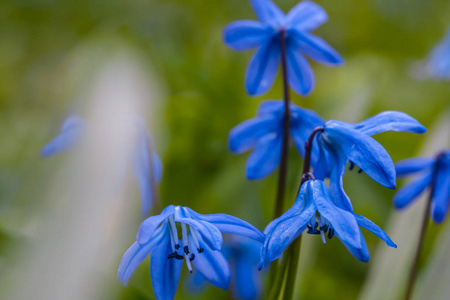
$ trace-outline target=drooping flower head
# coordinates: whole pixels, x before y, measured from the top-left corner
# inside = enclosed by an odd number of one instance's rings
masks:
[[[257,49],[247,68],[245,83],[248,94],[253,95],[260,95],[266,93],[272,86],[276,77],[281,56],[281,35],[285,35],[288,79],[290,85],[294,91],[302,95],[308,95],[314,87],[315,81],[313,70],[304,55],[320,63],[330,66],[342,64],[343,60],[337,52],[322,39],[309,32],[315,29],[328,20],[327,13],[318,5],[310,1],[302,1],[298,4],[287,14],[283,12],[270,0],[251,0],[251,4],[259,21],[247,20],[236,21],[228,25],[224,30],[224,41],[231,48],[238,51]]]
[[[430,214],[432,219],[437,223],[443,222],[448,214],[450,203],[450,149],[442,152],[433,158],[414,158],[401,161],[396,164],[396,169],[398,177],[402,177],[418,173],[418,177],[399,190],[394,197],[394,204],[397,209],[402,209],[408,207],[421,194],[427,189],[431,188],[431,201]]]
[[[265,235],[250,224],[237,218],[224,214],[202,215],[186,207],[172,205],[165,208],[161,214],[147,219],[141,225],[137,235],[137,240],[125,253],[120,264],[118,272],[118,278],[122,283],[126,284],[138,265],[151,253],[151,274],[153,289],[157,300],[173,299],[177,288],[183,262],[184,260],[190,272],[194,267],[211,283],[215,286],[227,290],[231,277],[230,267],[220,250],[223,242],[222,233],[229,233],[248,237],[260,242],[264,241]],[[180,227],[181,229],[181,241],[179,237]]]
[[[393,111],[386,111],[361,122],[355,124],[351,124],[335,120],[331,120],[325,123],[323,131],[316,135],[320,147],[312,148],[316,153],[317,160],[312,163],[314,170],[314,175],[319,179],[330,178],[330,192],[335,198],[336,205],[351,212],[352,208],[350,201],[343,188],[343,178],[346,168],[347,161],[351,161],[351,169],[355,165],[357,166],[375,181],[384,186],[393,189],[396,187],[396,176],[394,163],[383,146],[371,137],[372,135],[387,131],[422,133],[426,132],[426,128],[414,119],[405,113]]]
[[[426,66],[427,75],[434,78],[441,80],[450,80],[450,31],[449,29],[443,40],[439,42],[431,52],[427,61]]]
[[[356,258],[362,261],[369,261],[369,252],[363,236],[358,226],[365,228],[373,233],[392,247],[397,247],[384,231],[371,221],[363,217],[341,208],[336,205],[333,198],[324,182],[320,180],[311,179],[302,184],[300,191],[294,204],[289,210],[280,217],[272,221],[265,229],[266,239],[261,254],[260,269],[265,263],[278,259],[290,243],[291,243],[307,229],[307,234],[316,234],[320,235],[324,244],[326,243],[326,235],[330,240],[335,234],[341,241]]]
[[[247,178],[252,180],[259,179],[266,177],[278,167],[280,163],[283,139],[284,113],[284,102],[280,100],[270,100],[262,102],[258,110],[257,116],[240,124],[231,130],[228,138],[229,148],[233,153],[239,154],[254,149],[247,162],[246,173]],[[293,104],[290,104],[290,133],[295,146],[302,156],[304,156],[304,144],[312,130],[316,127],[322,125],[325,121],[313,111],[301,108]]]
[[[146,124],[143,118],[136,116],[130,119],[135,129],[136,138],[131,159],[133,170],[140,188],[141,196],[142,213],[143,217],[147,216],[154,200],[153,186],[152,182],[157,184],[161,182],[163,169],[161,160],[154,150],[152,144],[152,140],[146,128]],[[69,116],[63,123],[60,134],[44,147],[41,152],[41,156],[48,157],[69,150],[77,146],[85,135],[88,128],[89,124],[78,115],[74,114]],[[122,164],[127,162],[118,162]]]

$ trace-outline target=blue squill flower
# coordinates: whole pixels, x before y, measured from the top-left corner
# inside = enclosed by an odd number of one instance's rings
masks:
[[[307,233],[321,235],[323,243],[326,244],[326,235],[330,240],[335,234],[356,258],[362,261],[369,261],[369,253],[363,236],[358,226],[365,228],[373,233],[392,247],[397,247],[384,231],[379,228],[376,224],[369,220],[352,212],[339,208],[335,203],[332,195],[325,184],[320,180],[316,180],[312,179],[304,183],[301,187],[300,191],[294,204],[289,210],[280,217],[272,221],[265,229],[266,239],[261,254],[259,269],[266,263],[278,259],[290,243],[291,243],[307,229]]]
[[[345,172],[347,161],[350,161],[352,165],[356,165],[374,180],[384,186],[393,189],[396,187],[396,176],[394,163],[385,149],[375,140],[371,136],[378,133],[390,131],[422,133],[426,132],[426,128],[414,119],[405,113],[392,111],[388,111],[379,114],[359,123],[353,124],[332,120],[325,123],[323,131],[316,136],[320,146],[314,149],[316,153],[317,159],[313,164],[314,170],[314,174],[319,180],[330,176],[330,192],[335,199],[335,202],[340,208],[352,211],[350,200],[343,190],[343,176]]]
[[[256,117],[240,124],[231,130],[228,138],[229,148],[233,153],[239,154],[255,148],[247,161],[246,172],[247,179],[260,179],[266,177],[280,165],[283,137],[284,111],[284,101],[279,101],[265,101],[260,105]],[[304,143],[308,138],[310,133],[315,127],[323,124],[324,120],[313,111],[301,108],[291,103],[290,108],[290,133],[293,141],[301,155],[304,156]]]
[[[232,49],[240,51],[257,48],[256,52],[248,65],[245,81],[247,92],[251,95],[261,95],[268,91],[274,83],[277,73],[281,55],[281,34],[285,34],[286,42],[287,70],[289,83],[293,90],[299,94],[306,95],[312,91],[315,80],[313,70],[304,55],[320,63],[330,66],[342,64],[343,60],[337,52],[322,39],[309,32],[315,29],[328,20],[326,12],[318,5],[310,1],[302,1],[293,8],[288,14],[284,14],[271,0],[250,0],[259,21],[247,20],[236,21],[228,25],[224,30],[224,41]]]
[[[160,215],[150,217],[143,222],[137,235],[137,240],[125,253],[120,264],[118,272],[118,278],[123,284],[127,284],[131,276],[140,263],[151,253],[151,275],[154,294],[158,300],[174,299],[181,271],[182,263],[184,259],[188,269],[192,272],[192,265],[211,283],[215,286],[227,290],[231,277],[230,267],[220,250],[222,246],[222,233],[228,233],[248,237],[260,242],[264,241],[265,235],[250,224],[237,218],[224,214],[201,215],[186,207],[172,205],[165,208]],[[177,222],[181,228],[181,241],[179,238]]]
[[[247,300],[252,300],[261,299],[262,293],[263,282],[262,280],[263,272],[259,272],[257,268],[261,249],[261,243],[247,238],[233,238],[231,239],[226,239],[221,251],[226,259],[230,263],[233,276],[231,279],[231,289],[234,299]],[[206,280],[205,277],[198,272],[195,272],[188,282],[187,286],[192,291],[200,292],[203,288]]]
[[[161,160],[152,147],[152,143],[151,138],[146,128],[145,120],[140,117],[133,117],[131,120],[135,126],[137,135],[136,143],[132,154],[131,161],[134,173],[137,179],[140,189],[141,194],[142,214],[145,217],[149,213],[154,199],[152,182],[158,183],[161,182],[163,169]],[[47,157],[69,150],[77,146],[81,141],[86,132],[87,122],[79,116],[74,114],[68,117],[63,123],[60,134],[42,149],[41,155]],[[153,168],[153,173],[149,170]]]
[[[449,30],[442,41],[438,44],[434,48],[429,56],[428,60],[426,64],[426,70],[429,76],[437,79],[444,80],[450,80],[450,30]]]
[[[396,164],[397,176],[404,176],[419,173],[419,176],[399,190],[394,197],[394,204],[396,208],[403,209],[412,203],[422,193],[428,188],[432,190],[430,214],[432,218],[436,223],[440,223],[444,221],[448,213],[450,204],[450,149],[443,152],[434,158],[414,158],[401,161]]]

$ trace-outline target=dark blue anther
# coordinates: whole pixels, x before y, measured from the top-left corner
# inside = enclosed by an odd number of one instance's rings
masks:
[[[315,222],[314,228],[317,228],[319,224],[317,223],[319,222]]]
[[[328,231],[328,238],[331,239],[334,235],[334,229],[329,228],[331,229]]]
[[[175,250],[176,248],[178,250],[180,247],[179,243],[178,245],[177,243],[175,246]]]
[[[190,258],[189,258],[191,262],[195,259],[195,254],[191,254]]]
[[[349,164],[350,162],[349,171],[352,171],[354,168],[355,164],[354,163],[350,161]]]
[[[361,169],[360,169],[358,170],[358,174],[360,174],[364,171]]]
[[[189,254],[189,250],[188,246],[184,246],[184,251],[187,256]]]
[[[181,260],[183,260],[183,256],[179,255],[177,252],[173,252],[175,253],[172,253],[168,255],[168,259],[172,259],[173,258]]]
[[[320,231],[327,232],[327,231],[329,227],[326,223],[325,225],[324,225],[320,227]]]
[[[198,251],[198,253],[200,253],[204,252],[204,248],[199,248]]]

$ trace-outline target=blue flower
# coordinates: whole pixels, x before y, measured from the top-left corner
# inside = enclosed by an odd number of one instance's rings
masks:
[[[276,169],[280,163],[283,137],[284,111],[284,101],[265,101],[260,105],[256,117],[240,124],[231,130],[228,138],[229,148],[233,153],[239,154],[254,148],[254,149],[247,162],[246,171],[247,178],[252,180],[264,178]],[[310,133],[315,127],[323,124],[324,120],[314,112],[291,104],[290,107],[290,132],[297,149],[303,157],[304,153],[304,143],[308,138]]]
[[[154,150],[153,152],[151,138],[146,128],[145,120],[140,117],[133,117],[132,121],[136,127],[137,133],[137,140],[133,152],[131,160],[132,166],[140,188],[141,195],[142,213],[143,217],[147,216],[151,208],[154,199],[152,182],[153,180],[157,183],[161,182],[163,169],[161,160]],[[47,157],[72,149],[78,145],[85,134],[86,128],[89,125],[79,116],[74,114],[69,116],[63,123],[60,134],[42,149],[41,155]],[[153,173],[149,170],[153,168]]]
[[[258,271],[257,267],[261,250],[261,243],[245,238],[233,238],[225,241],[221,251],[225,257],[230,263],[233,275],[231,281],[232,291],[234,299],[251,300],[260,299],[262,295],[262,277],[263,273]],[[188,282],[188,286],[190,290],[195,290],[199,293],[204,286],[206,278],[198,272],[195,272]]]
[[[447,216],[450,204],[450,149],[443,152],[435,158],[414,158],[401,161],[396,164],[397,177],[419,173],[420,175],[414,180],[399,190],[394,197],[394,204],[396,208],[403,209],[412,203],[422,192],[428,188],[432,189],[430,214],[433,220],[437,223],[443,222]]]
[[[248,66],[245,81],[248,94],[253,95],[261,95],[268,91],[274,83],[277,73],[281,55],[281,34],[286,34],[286,45],[287,67],[289,84],[295,92],[304,95],[309,94],[313,89],[315,80],[313,71],[304,54],[308,55],[312,59],[318,62],[330,66],[341,65],[344,61],[337,52],[323,40],[309,32],[315,29],[328,20],[326,12],[318,5],[310,1],[303,1],[296,5],[288,14],[284,14],[271,0],[250,0],[259,21],[247,20],[236,21],[228,25],[224,30],[224,42],[231,48],[238,51],[248,50],[253,48],[257,49]]]
[[[151,252],[151,274],[154,293],[158,300],[173,299],[175,295],[181,271],[182,263],[184,259],[188,269],[192,273],[192,265],[211,283],[215,286],[227,290],[231,277],[230,266],[220,251],[222,244],[222,233],[227,233],[239,235],[251,238],[260,242],[264,241],[265,235],[250,224],[237,218],[224,214],[201,215],[186,207],[172,205],[165,208],[161,214],[147,219],[141,225],[137,235],[137,240],[125,253],[120,264],[118,272],[118,279],[125,285],[138,266]],[[180,241],[176,222],[181,228],[181,239]]]
[[[358,259],[365,262],[369,260],[369,252],[363,236],[358,226],[365,228],[373,233],[392,247],[397,247],[384,231],[379,228],[376,224],[369,220],[352,212],[340,208],[335,204],[333,194],[330,193],[325,183],[320,180],[308,180],[302,185],[296,201],[292,207],[280,217],[272,221],[265,229],[266,237],[261,254],[261,259],[259,265],[260,269],[265,263],[278,259],[290,243],[291,243],[307,229],[307,233],[320,235],[324,244],[326,243],[326,235],[330,240],[335,234],[352,254]]]
[[[438,44],[435,47],[432,51],[427,62],[426,67],[429,76],[442,80],[450,80],[450,30],[449,30],[443,40]]]
[[[354,125],[340,121],[332,120],[325,123],[323,131],[316,136],[320,147],[312,148],[316,153],[316,161],[313,160],[314,174],[318,179],[323,179],[330,176],[330,192],[335,198],[336,205],[345,210],[352,211],[350,200],[343,189],[343,177],[348,159],[351,163],[351,167],[356,165],[374,180],[380,184],[391,189],[395,189],[396,185],[396,175],[394,163],[385,149],[375,140],[371,136],[378,133],[388,131],[424,133],[427,129],[414,119],[405,113],[392,111],[386,111]]]

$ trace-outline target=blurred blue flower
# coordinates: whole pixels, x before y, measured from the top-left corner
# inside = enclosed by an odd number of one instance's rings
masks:
[[[442,41],[437,44],[430,54],[426,66],[427,71],[429,76],[437,79],[444,80],[450,80],[450,30],[449,30]]]
[[[401,161],[396,164],[397,176],[401,177],[417,173],[421,175],[399,190],[394,197],[394,204],[396,208],[403,209],[412,203],[425,189],[430,188],[432,192],[430,214],[432,218],[436,223],[440,223],[444,221],[448,213],[450,204],[450,150],[446,150],[434,158],[414,158]]]
[[[145,120],[140,117],[133,117],[132,121],[137,131],[137,137],[135,146],[133,150],[131,161],[134,173],[137,179],[140,189],[141,194],[142,214],[143,217],[147,216],[150,211],[154,198],[152,182],[161,183],[163,167],[161,160],[152,147],[152,143],[151,138],[146,128]],[[63,123],[60,134],[42,149],[41,155],[47,157],[72,149],[78,145],[85,134],[86,127],[88,126],[87,122],[77,115],[73,114],[68,117]],[[154,169],[152,173],[150,169]]]
[[[225,241],[221,251],[230,264],[233,275],[231,279],[231,289],[234,299],[247,300],[252,300],[261,299],[262,293],[262,280],[263,272],[259,272],[257,267],[261,250],[261,243],[245,238],[232,238]],[[199,272],[195,272],[194,274],[187,283],[187,285],[190,291],[201,292],[205,285],[206,278]]]
[[[262,102],[258,110],[257,116],[240,124],[231,130],[228,139],[230,151],[237,154],[242,153],[254,148],[247,162],[246,171],[247,178],[252,180],[264,178],[277,168],[280,163],[283,139],[284,109],[284,102],[280,100],[274,101],[271,100]],[[296,147],[302,156],[304,155],[304,143],[308,138],[310,133],[315,127],[323,124],[324,120],[313,111],[301,108],[293,104],[290,104],[290,133]]]
[[[337,206],[348,211],[352,211],[352,206],[348,197],[343,188],[343,178],[346,168],[347,160],[351,161],[351,166],[356,165],[374,180],[380,184],[391,189],[395,189],[396,185],[396,176],[394,163],[389,155],[383,147],[375,140],[371,136],[378,133],[388,131],[424,133],[427,129],[414,119],[405,113],[393,111],[387,111],[374,116],[356,124],[351,124],[340,121],[332,120],[325,123],[323,131],[316,136],[320,146],[312,149],[316,152],[316,160],[312,162],[315,177],[322,180],[327,177],[330,177],[330,184],[329,189],[335,200]]]
[[[251,238],[262,243],[265,237],[263,233],[248,223],[237,218],[224,214],[201,215],[186,207],[169,205],[160,215],[150,217],[141,224],[137,236],[137,240],[126,252],[123,257],[118,270],[118,278],[122,283],[126,284],[138,265],[151,253],[151,274],[154,293],[158,300],[167,299],[174,299],[181,271],[182,262],[184,259],[188,268],[192,273],[192,264],[214,286],[224,289],[228,288],[231,277],[230,267],[220,250],[222,246],[222,233],[234,234]],[[182,232],[180,241],[176,222],[180,225]]]
[[[259,21],[247,20],[236,21],[228,25],[224,30],[224,42],[231,48],[238,51],[248,50],[253,48],[257,49],[247,68],[245,82],[248,95],[261,95],[268,91],[274,83],[277,73],[281,55],[281,34],[285,34],[286,42],[287,69],[289,84],[295,92],[304,95],[309,94],[314,87],[315,80],[313,71],[304,54],[316,61],[329,66],[341,65],[344,61],[337,52],[322,39],[308,32],[315,29],[328,20],[326,12],[318,5],[310,1],[303,1],[296,5],[288,14],[284,14],[271,0],[251,0],[251,4]]]
[[[319,180],[308,180],[302,186],[295,203],[291,208],[280,217],[272,221],[265,229],[266,239],[261,254],[261,259],[258,268],[262,268],[264,264],[279,258],[288,245],[291,243],[307,229],[309,234],[320,234],[325,245],[326,241],[326,234],[330,240],[335,234],[341,241],[356,258],[362,261],[369,261],[369,252],[363,236],[358,226],[365,228],[373,233],[392,247],[397,247],[383,230],[371,221],[350,211],[339,208],[334,201],[334,195],[330,194],[327,187],[323,181]]]

